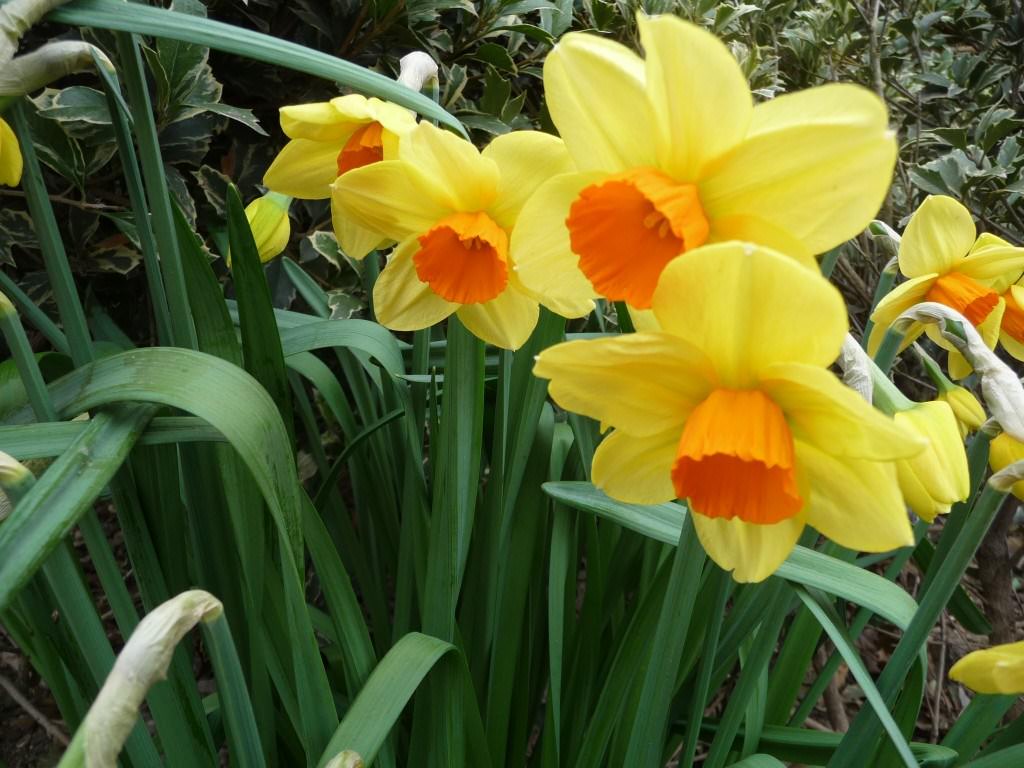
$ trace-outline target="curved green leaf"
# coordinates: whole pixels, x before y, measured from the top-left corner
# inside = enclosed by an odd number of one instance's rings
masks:
[[[387,77],[349,62],[297,44],[221,22],[140,4],[126,4],[117,0],[77,0],[50,12],[46,19],[68,25],[121,31],[172,39],[234,54],[249,59],[287,68],[346,85],[357,91],[397,103],[454,129],[463,135],[467,135],[461,123],[433,101]]]
[[[309,323],[281,329],[280,334],[282,347],[286,357],[309,351],[334,347],[343,347],[358,353],[363,353],[375,359],[393,376],[401,376],[405,370],[400,347],[394,336],[380,324],[364,320],[353,319],[349,320],[315,320]]]

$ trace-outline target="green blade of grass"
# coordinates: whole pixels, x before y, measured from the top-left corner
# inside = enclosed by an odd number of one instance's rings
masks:
[[[73,26],[115,30],[172,39],[234,54],[241,57],[291,69],[345,85],[357,91],[397,103],[452,128],[463,135],[467,135],[460,122],[434,102],[389,78],[359,66],[300,45],[232,25],[159,8],[136,4],[126,5],[116,0],[77,0],[52,11],[46,19]]]

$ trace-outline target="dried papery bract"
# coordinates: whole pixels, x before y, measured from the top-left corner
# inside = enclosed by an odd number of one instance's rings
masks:
[[[152,685],[165,678],[176,646],[185,634],[201,621],[210,622],[221,616],[223,609],[221,602],[203,590],[192,590],[180,594],[159,606],[143,618],[120,653],[109,675],[76,735],[75,741],[81,744],[86,768],[115,768],[119,754],[139,715],[139,708]],[[60,765],[77,765],[72,756],[74,745]]]
[[[323,768],[364,768],[364,763],[361,756],[356,752],[349,750],[345,750],[338,754],[327,763]]]
[[[915,322],[935,325],[944,339],[954,346],[967,360],[980,377],[982,394],[989,411],[1003,430],[1016,440],[1024,441],[1024,387],[1014,372],[985,343],[975,327],[956,311],[942,304],[934,302],[925,302],[916,305],[899,316],[893,326],[902,333]]]
[[[430,55],[422,51],[414,51],[400,58],[400,73],[397,81],[415,91],[420,91],[429,82],[438,78],[438,65]]]
[[[106,55],[94,45],[79,41],[58,41],[48,43],[33,51],[5,62],[0,70],[0,96],[18,96],[37,90],[67,75],[92,68],[94,64],[94,56],[109,72],[114,73],[114,67]]]
[[[859,394],[870,404],[873,398],[872,367],[872,362],[862,347],[851,335],[847,334],[844,340],[838,361],[840,366],[843,370],[843,382]]]
[[[988,484],[995,489],[1004,493],[1009,493],[1015,484],[1024,480],[1024,461],[1018,461],[993,474],[988,480]]]

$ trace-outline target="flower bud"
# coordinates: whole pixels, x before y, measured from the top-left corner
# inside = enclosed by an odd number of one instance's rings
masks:
[[[288,211],[292,198],[272,191],[253,201],[246,207],[245,212],[255,239],[261,261],[265,263],[276,257],[286,248],[291,235],[290,222]]]
[[[1002,433],[990,441],[989,460],[990,469],[995,473],[1003,470],[1017,462],[1024,461],[1024,443],[1019,442],[1006,433]],[[1024,500],[1024,481],[1018,481],[1011,486],[1010,492],[1019,499]]]
[[[17,186],[21,179],[23,163],[19,142],[11,127],[0,117],[0,185],[11,186]]]
[[[1024,692],[1024,641],[996,646],[972,652],[959,660],[949,671],[950,678],[981,694],[1001,694],[1018,695]]]
[[[937,396],[938,400],[948,403],[956,417],[961,436],[964,439],[969,433],[977,431],[986,420],[986,414],[978,399],[968,390],[960,386],[955,386],[947,390],[940,390]]]
[[[916,404],[894,414],[895,421],[910,433],[928,440],[928,447],[912,458],[896,460],[898,481],[906,502],[913,512],[929,523],[939,514],[948,512],[954,502],[966,500],[970,491],[968,465],[963,443],[952,408],[942,400]]]

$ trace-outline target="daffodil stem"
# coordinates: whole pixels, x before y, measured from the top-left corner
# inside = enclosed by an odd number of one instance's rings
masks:
[[[881,301],[892,289],[895,283],[898,270],[898,266],[891,261],[883,270],[880,276],[873,295],[871,306],[869,310],[869,318],[865,325],[862,337],[862,346],[866,348],[874,322],[870,319],[870,315]]]
[[[614,302],[619,329],[623,333],[631,333],[635,332],[635,327],[626,302]]]
[[[987,531],[1006,496],[1006,492],[997,490],[990,485],[986,486],[945,558],[937,562],[931,586],[924,592],[914,616],[877,681],[877,687],[887,706],[893,706],[902,684],[925,643],[931,630],[953,594],[983,537]],[[829,768],[851,768],[864,764],[865,751],[875,744],[881,731],[880,724],[872,708],[865,706],[860,711],[828,764]]]
[[[6,273],[0,271],[0,288],[18,309],[21,314],[48,340],[55,350],[65,355],[70,355],[70,349],[67,338],[61,330]]]
[[[57,421],[58,418],[37,361],[16,311],[6,296],[0,293],[0,328],[10,350],[30,403],[38,421]]]
[[[873,404],[880,410],[889,415],[913,407],[914,403],[905,396],[888,377],[886,372],[874,361],[869,360],[869,369],[872,385]]]
[[[678,542],[673,557],[672,567],[652,645],[645,666],[639,704],[635,712],[624,764],[632,766],[656,768],[660,764],[676,678],[687,635],[700,581],[700,576],[706,557],[695,531],[692,514],[688,512],[683,521]]]
[[[821,260],[820,265],[821,274],[826,278],[830,278],[841,254],[841,247],[836,247],[826,253]]]
[[[905,335],[891,328],[886,331],[883,341],[875,355],[874,360],[876,364],[882,372],[887,374],[891,368],[898,354],[900,346]]]
[[[959,538],[972,508],[977,500],[987,465],[991,437],[982,430],[974,435],[967,449],[967,455],[971,492],[967,500],[954,504],[947,517],[931,564],[918,591],[919,596],[927,593],[939,571],[940,567]]]

